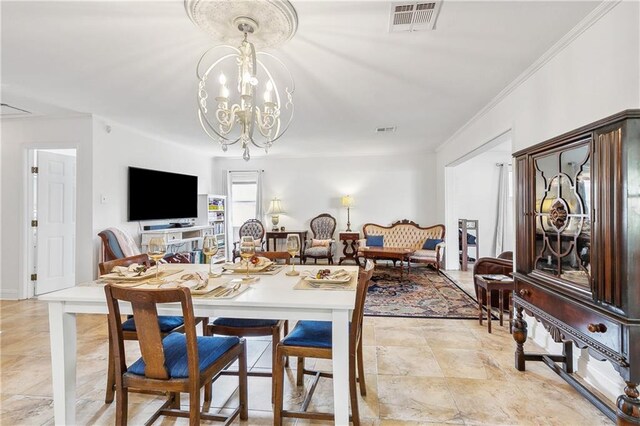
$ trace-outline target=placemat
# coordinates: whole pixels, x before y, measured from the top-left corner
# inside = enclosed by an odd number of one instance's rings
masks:
[[[257,271],[250,270],[248,275],[275,275],[279,273],[283,269],[290,265],[272,265],[267,268],[263,270]],[[246,275],[246,269],[239,269],[237,270],[224,270],[222,275]]]
[[[147,277],[143,279],[128,279],[126,278],[114,279],[105,276],[101,277],[96,281],[99,283],[111,283],[124,286],[138,286],[146,284],[150,281],[155,279],[155,273],[151,276]],[[180,273],[184,271],[184,269],[169,269],[165,270],[159,270],[158,277],[166,281],[166,278]]]
[[[355,291],[357,287],[357,274],[351,273],[351,280],[346,284],[319,284],[311,283],[304,279],[307,277],[302,277],[298,282],[293,288],[297,290],[315,290],[348,291]]]

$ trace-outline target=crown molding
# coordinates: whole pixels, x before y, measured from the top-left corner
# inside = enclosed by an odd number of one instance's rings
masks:
[[[604,0],[581,21],[551,47],[522,73],[511,82],[486,105],[469,120],[457,130],[444,142],[436,147],[435,151],[439,152],[452,141],[477,121],[484,116],[504,99],[524,83],[540,69],[561,52],[583,33],[624,0]]]

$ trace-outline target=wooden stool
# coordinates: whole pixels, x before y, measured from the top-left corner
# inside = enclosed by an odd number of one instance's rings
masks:
[[[491,333],[491,292],[497,290],[499,293],[499,316],[500,326],[503,326],[503,296],[504,292],[511,293],[514,289],[514,283],[513,279],[505,280],[493,280],[481,275],[476,275],[476,283],[479,288],[483,289],[485,294],[487,315],[488,328],[488,332]],[[481,299],[482,299],[480,293],[478,294],[479,322],[482,326],[483,315]],[[512,333],[512,320],[513,316],[511,300],[509,296],[509,332]]]

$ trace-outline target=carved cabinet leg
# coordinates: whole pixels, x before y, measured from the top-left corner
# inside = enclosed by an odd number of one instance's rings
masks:
[[[517,344],[515,354],[515,368],[520,371],[525,371],[525,363],[524,344],[527,339],[527,324],[523,317],[523,308],[519,306],[515,309],[517,310],[516,317],[513,321],[513,337]]]
[[[627,382],[627,386],[625,388],[625,394],[618,397],[616,405],[617,405],[617,425],[620,426],[640,425],[640,398],[639,400],[640,393],[637,388],[638,384],[636,383]]]
[[[565,357],[564,368],[565,372],[570,373],[574,373],[573,358],[573,341],[563,341],[563,356]]]

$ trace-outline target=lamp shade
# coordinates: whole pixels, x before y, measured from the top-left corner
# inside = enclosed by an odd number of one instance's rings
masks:
[[[342,204],[342,206],[347,207],[351,207],[353,204],[353,198],[349,195],[345,195],[347,196],[342,196],[341,200]]]
[[[276,215],[285,213],[284,209],[282,207],[281,202],[282,201],[277,198],[275,198],[270,201],[270,204],[267,213],[268,214]]]

